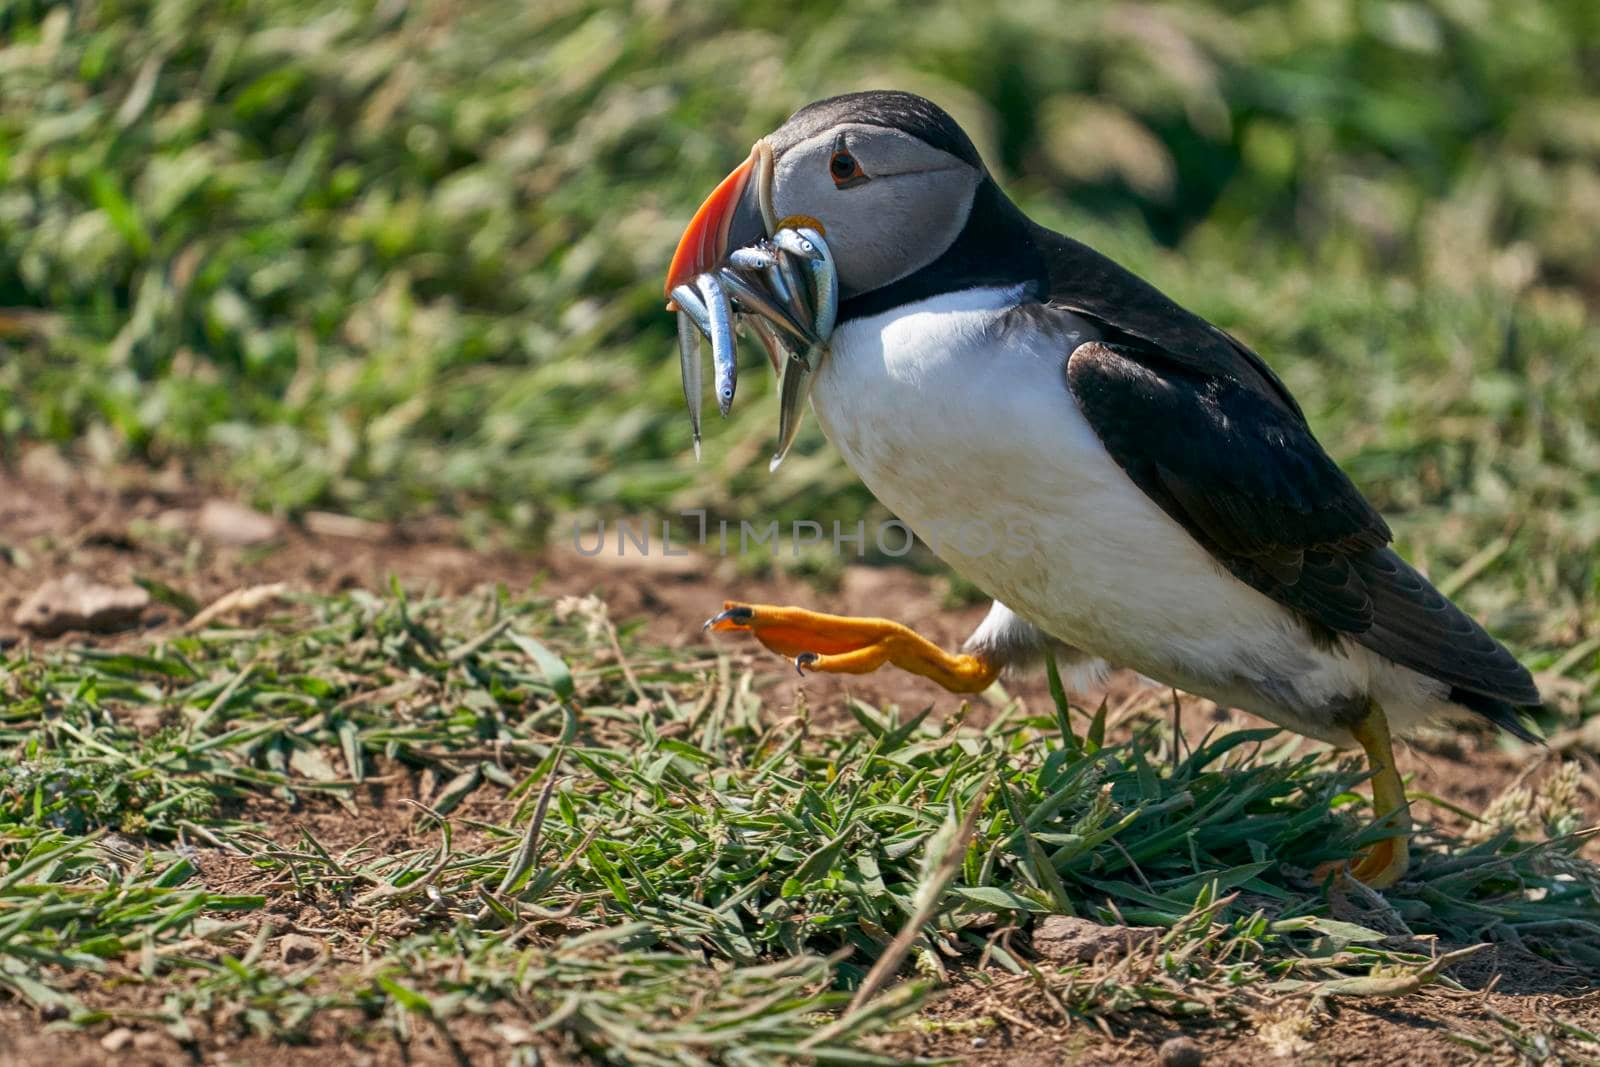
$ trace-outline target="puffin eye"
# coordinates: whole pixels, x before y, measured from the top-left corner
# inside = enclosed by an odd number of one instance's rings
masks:
[[[868,176],[863,172],[858,161],[848,150],[836,147],[829,161],[829,172],[837,188],[846,188],[866,182]]]

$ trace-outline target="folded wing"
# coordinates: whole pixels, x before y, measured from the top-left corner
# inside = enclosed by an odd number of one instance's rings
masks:
[[[1392,536],[1384,521],[1315,440],[1298,406],[1258,356],[1226,334],[1174,305],[1136,277],[1078,245],[1063,260],[1072,272],[1052,272],[1050,304],[1095,322],[1102,338],[1077,347],[1067,361],[1067,383],[1084,415],[1116,462],[1140,488],[1236,577],[1299,614],[1318,635],[1330,641],[1346,637],[1393,661],[1452,686],[1451,698],[1521,733],[1510,706],[1537,705],[1541,699],[1525,667],[1387,546]]]

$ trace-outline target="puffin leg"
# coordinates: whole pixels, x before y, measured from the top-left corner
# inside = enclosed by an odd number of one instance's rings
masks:
[[[745,604],[728,601],[721,612],[705,624],[707,630],[748,632],[770,650],[794,661],[798,669],[835,673],[866,674],[888,663],[931,680],[954,693],[980,693],[996,680],[1002,665],[981,655],[948,653],[902,624],[887,619],[830,615],[793,607]]]
[[[1404,785],[1396,767],[1387,718],[1379,706],[1372,702],[1366,715],[1352,730],[1353,735],[1363,748],[1374,771],[1372,779],[1373,808],[1379,824],[1395,831],[1394,835],[1372,845],[1351,868],[1352,875],[1370,887],[1380,889],[1392,886],[1405,874],[1409,864],[1409,837],[1412,826]]]

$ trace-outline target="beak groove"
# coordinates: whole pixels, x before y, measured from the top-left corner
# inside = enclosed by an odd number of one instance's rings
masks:
[[[697,210],[678,244],[669,268],[665,291],[669,297],[674,289],[721,265],[727,256],[730,225],[751,181],[756,181],[756,193],[764,221],[771,231],[771,198],[772,156],[770,146],[764,140],[758,141],[747,159],[719,183]],[[676,307],[669,299],[669,309]]]

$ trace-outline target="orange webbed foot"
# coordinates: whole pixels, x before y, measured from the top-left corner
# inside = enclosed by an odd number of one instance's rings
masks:
[[[705,623],[707,630],[748,632],[770,650],[792,660],[801,671],[860,674],[891,664],[931,680],[954,693],[976,693],[988,687],[999,674],[1000,666],[981,655],[947,652],[902,624],[887,619],[831,615],[794,607],[746,604],[728,600],[722,611]]]

